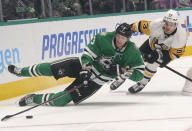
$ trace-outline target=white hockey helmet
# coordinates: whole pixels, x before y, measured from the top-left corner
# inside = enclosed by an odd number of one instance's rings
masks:
[[[179,19],[180,15],[178,11],[170,9],[171,10],[168,10],[163,19],[163,21],[173,22],[174,23],[178,24],[179,23]]]

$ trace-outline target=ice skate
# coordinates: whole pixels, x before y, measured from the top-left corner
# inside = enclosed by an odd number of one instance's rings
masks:
[[[13,74],[20,77],[21,76],[21,72],[22,68],[17,67],[14,65],[9,65],[8,67],[8,71]]]
[[[121,86],[125,81],[126,80],[121,79],[117,79],[113,82],[112,83],[110,86],[110,88],[111,90],[115,90]]]
[[[128,89],[129,92],[133,94],[140,92],[145,86],[146,85],[144,85],[139,82],[138,83],[132,86]]]
[[[27,95],[20,99],[18,105],[19,103],[19,106],[34,105],[35,103],[33,101],[33,96],[34,98],[35,94],[31,94]]]

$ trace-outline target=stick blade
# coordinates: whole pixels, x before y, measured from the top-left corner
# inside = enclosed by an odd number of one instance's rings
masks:
[[[12,118],[12,115],[9,115],[5,116],[5,117],[0,120],[3,121],[4,121],[10,118],[11,116]]]

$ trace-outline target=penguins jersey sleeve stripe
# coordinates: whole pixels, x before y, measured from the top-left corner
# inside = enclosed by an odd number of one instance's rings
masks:
[[[186,44],[181,48],[173,48],[169,50],[169,54],[171,59],[173,60],[173,59],[181,57],[184,53],[185,51]]]

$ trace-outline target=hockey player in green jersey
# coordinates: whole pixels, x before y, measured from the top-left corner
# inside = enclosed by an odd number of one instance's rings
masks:
[[[14,74],[18,76],[28,77],[39,76],[54,76],[55,80],[66,76],[76,78],[65,90],[57,93],[37,94],[30,94],[20,99],[19,104],[20,106],[24,106],[32,104],[40,104],[58,96],[62,95],[63,96],[46,103],[47,105],[56,106],[63,106],[67,104],[72,101],[76,104],[81,102],[86,99],[100,89],[104,83],[109,82],[116,78],[117,79],[121,79],[123,80],[128,78],[134,81],[140,81],[143,77],[144,63],[140,51],[136,47],[134,43],[129,40],[132,35],[132,30],[129,24],[123,23],[113,32],[103,32],[95,36],[84,50],[84,51],[80,58],[77,57],[67,58],[49,63],[43,63],[27,67],[21,68],[17,67],[14,65],[9,65],[8,68],[9,72]],[[74,89],[72,88],[78,87],[73,92],[68,93],[68,91]]]

